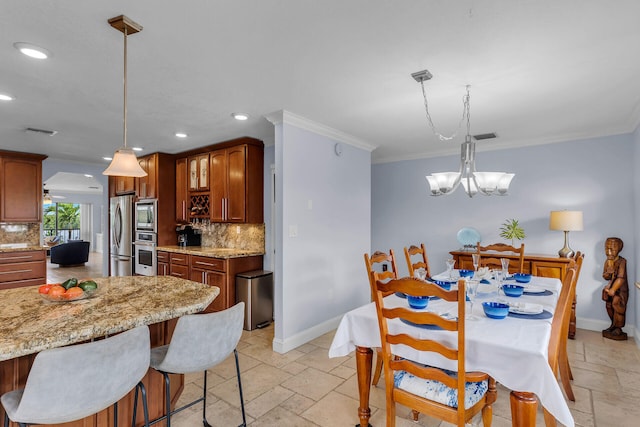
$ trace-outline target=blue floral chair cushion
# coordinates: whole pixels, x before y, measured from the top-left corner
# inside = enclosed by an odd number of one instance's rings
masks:
[[[416,395],[454,408],[458,408],[458,391],[445,385],[439,381],[423,379],[405,371],[396,371],[394,375],[394,383],[395,387]],[[466,382],[465,387],[465,409],[470,408],[483,398],[488,389],[488,380],[477,382]],[[456,372],[444,370],[449,375],[455,378]]]

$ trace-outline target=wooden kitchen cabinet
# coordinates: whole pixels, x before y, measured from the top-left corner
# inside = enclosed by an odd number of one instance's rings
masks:
[[[44,250],[22,251],[0,252],[0,289],[7,289],[26,286],[39,285],[46,283],[46,251]]]
[[[160,251],[156,251],[156,256],[157,276],[165,276],[169,275],[170,267],[170,256],[168,252]]]
[[[189,273],[189,255],[185,254],[173,253],[168,254],[170,259],[169,271],[169,275],[180,278],[185,279],[189,279],[190,274]]]
[[[109,176],[109,186],[112,190],[110,192],[110,196],[122,195],[135,193],[136,189],[134,177],[116,176]]]
[[[215,151],[210,153],[211,196],[210,201],[210,219],[215,222],[263,223],[263,148],[255,145],[242,144]]]
[[[209,153],[204,153],[196,156],[189,157],[188,162],[188,175],[189,179],[188,182],[190,191],[205,191],[209,189]]]
[[[181,158],[176,160],[175,164],[176,202],[175,206],[176,220],[179,223],[184,223],[190,221],[188,213],[189,208],[188,191],[188,183],[187,178],[188,174],[187,165],[187,158]]]
[[[42,196],[43,192],[42,179],[42,162],[47,156],[34,154],[5,151],[0,151],[0,222],[40,222],[42,218]]]
[[[262,269],[263,263],[263,256],[252,256],[224,259],[211,257],[191,255],[191,273],[190,280],[218,287],[220,288],[220,293],[204,312],[218,311],[229,308],[236,304],[235,281],[235,276],[239,273],[255,270]]]
[[[141,199],[148,198],[157,198],[157,192],[156,190],[157,186],[157,155],[155,154],[143,157],[139,157],[138,161],[142,169],[147,172],[147,176],[143,177],[135,178],[136,195]]]

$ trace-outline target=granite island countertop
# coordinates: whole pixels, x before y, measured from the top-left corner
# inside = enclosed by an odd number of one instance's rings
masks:
[[[193,255],[211,257],[224,259],[264,255],[263,251],[228,248],[220,248],[197,246],[184,246],[173,245],[169,246],[160,246],[156,247],[156,251],[163,251],[183,254],[188,255]]]
[[[30,251],[43,250],[47,250],[51,248],[47,246],[34,245],[24,244],[18,243],[20,244],[0,244],[0,253],[9,252]]]
[[[204,310],[219,294],[220,288],[170,276],[129,276],[97,278],[93,279],[98,285],[98,291],[92,298],[70,302],[50,302],[43,299],[38,292],[38,286],[23,287],[0,291],[0,325],[0,361],[9,359],[116,333],[142,325],[149,325]]]

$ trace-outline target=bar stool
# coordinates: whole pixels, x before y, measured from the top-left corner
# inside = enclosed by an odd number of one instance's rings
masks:
[[[142,397],[145,420],[145,426],[149,426],[146,391],[141,381],[148,370],[150,357],[150,341],[148,326],[141,326],[107,338],[87,343],[45,350],[37,354],[30,371],[24,388],[5,393],[0,398],[5,411],[4,426],[8,427],[10,420],[17,423],[22,427],[32,424],[56,424],[79,420],[114,405],[114,426],[117,426],[117,402],[135,388],[133,427],[135,423],[138,389],[142,393]]]
[[[214,313],[186,315],[179,318],[169,344],[152,349],[150,366],[162,374],[165,382],[166,415],[151,421],[150,425],[166,419],[166,426],[170,427],[171,416],[202,401],[203,405],[203,423],[205,427],[211,427],[206,418],[207,369],[211,368],[222,362],[233,352],[235,357],[236,368],[243,422],[240,426],[246,426],[246,421],[240,372],[236,347],[241,336],[244,320],[244,302],[240,302],[231,308]],[[170,380],[169,374],[185,374],[204,371],[203,396],[171,412]]]

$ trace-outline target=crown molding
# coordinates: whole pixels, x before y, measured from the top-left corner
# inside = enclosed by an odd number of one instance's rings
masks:
[[[285,124],[291,125],[329,138],[367,151],[371,152],[377,147],[358,138],[333,128],[313,121],[285,110],[281,110],[263,116],[274,125]]]

